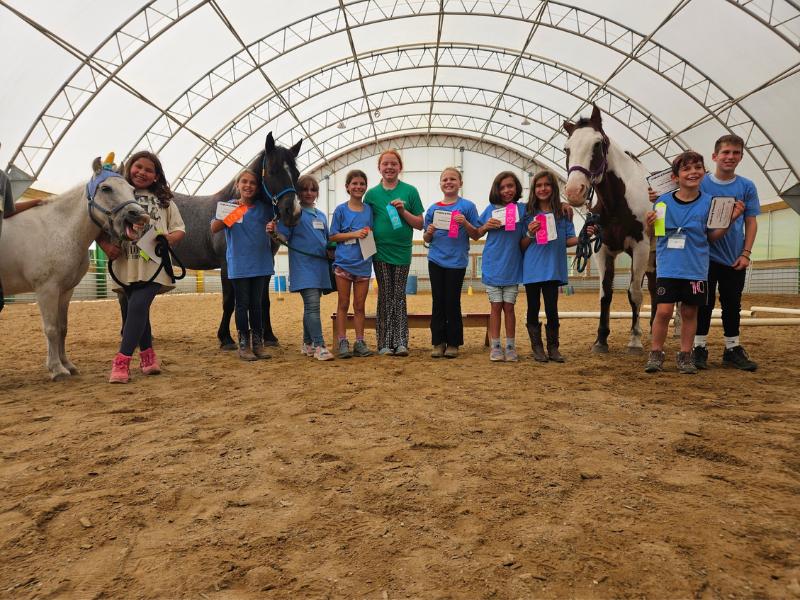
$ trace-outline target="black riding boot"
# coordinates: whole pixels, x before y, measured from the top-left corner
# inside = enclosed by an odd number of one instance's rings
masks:
[[[547,356],[545,355],[541,332],[542,326],[540,322],[535,324],[525,324],[530,338],[534,360],[538,362],[547,362],[548,360]]]
[[[548,323],[546,326],[547,350],[549,360],[561,363],[566,361],[559,351],[559,325],[552,325]]]
[[[241,360],[250,361],[255,361],[257,358],[251,349],[251,339],[249,330],[244,332],[238,332],[238,355]]]

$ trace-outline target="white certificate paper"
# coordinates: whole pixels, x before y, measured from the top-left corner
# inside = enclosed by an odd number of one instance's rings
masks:
[[[656,172],[647,177],[648,184],[653,191],[659,196],[663,194],[671,192],[679,188],[677,184],[672,178],[672,171],[670,167],[664,170]]]
[[[436,229],[443,230],[449,230],[452,216],[452,212],[444,210],[434,210],[433,216],[432,223]]]
[[[373,256],[376,252],[376,246],[374,236],[372,230],[370,230],[365,238],[359,238],[358,240],[363,260]]]
[[[558,235],[555,218],[552,213],[546,213],[546,225],[548,237],[548,242],[557,239]]]
[[[156,257],[156,238],[159,232],[157,232],[155,227],[150,227],[140,238],[136,243],[140,251],[140,255],[146,260],[154,260]]]
[[[506,206],[498,209],[494,209],[492,212],[492,217],[500,221],[505,225],[506,219]],[[515,219],[515,223],[518,223],[520,219],[518,207],[514,211]]]
[[[728,227],[731,221],[732,214],[736,200],[734,197],[713,197],[707,223],[707,229],[716,229]]]
[[[232,212],[239,207],[239,204],[235,202],[228,202],[222,201],[217,203],[215,218],[219,220],[223,220]],[[243,223],[243,216],[238,219],[236,223]]]

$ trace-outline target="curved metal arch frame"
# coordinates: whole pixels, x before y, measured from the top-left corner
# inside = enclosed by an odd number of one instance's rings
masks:
[[[102,89],[111,81],[119,81],[124,89],[132,89],[116,76],[123,68],[151,43],[182,20],[207,4],[211,0],[151,0],[106,37],[89,55],[84,55],[74,48],[67,49],[82,62],[54,94],[29,129],[8,163],[12,164],[21,156],[34,178],[40,173],[60,142],[75,122]],[[39,129],[45,137],[44,145],[32,144],[32,138]],[[36,158],[40,151],[46,152],[37,163]],[[55,35],[42,32],[53,40]],[[66,43],[55,39],[64,48]],[[142,18],[144,30],[140,30]],[[187,9],[183,6],[193,2]],[[152,19],[148,16],[153,15],[158,18]]]
[[[745,109],[719,85],[690,62],[641,34],[601,15],[556,2],[542,3],[531,9],[507,2],[501,3],[494,12],[480,12],[478,2],[469,7],[461,0],[444,0],[440,3],[424,0],[414,6],[401,0],[394,0],[389,8],[385,8],[376,0],[356,0],[348,4],[323,11],[297,21],[254,42],[251,46],[257,48],[259,59],[263,52],[272,56],[265,61],[259,60],[258,68],[283,54],[314,41],[339,33],[387,19],[470,14],[534,23],[590,39],[621,54],[658,74],[690,96],[708,113],[704,120],[716,119],[725,129],[740,134],[745,140],[747,149],[762,172],[777,191],[798,175],[781,150]],[[198,111],[192,112],[190,97],[208,99],[198,107],[200,111],[217,94],[234,84],[215,72],[220,66],[235,62],[237,54],[222,62],[187,89],[170,108],[184,98],[190,114],[184,115],[186,124]],[[153,128],[160,122],[171,125],[162,118],[157,120],[137,143],[149,137]],[[229,82],[217,92],[213,91],[213,79]],[[169,135],[151,133],[167,141],[178,132],[170,127]],[[332,26],[326,23],[320,15],[335,15]],[[314,37],[315,25],[325,33]],[[209,86],[204,89],[197,87],[206,80]],[[755,17],[755,13],[740,5],[743,10]],[[459,10],[449,10],[444,7],[453,5]],[[353,9],[357,6],[363,8],[356,14]],[[668,144],[676,135],[664,139]],[[212,90],[211,98],[204,92]],[[776,27],[762,22],[771,29]]]
[[[768,0],[768,10],[759,12],[753,9],[754,2],[750,0],[726,0],[732,5],[742,10],[771,30],[796,50],[800,50],[800,36],[784,25],[791,22],[800,23],[800,8],[796,3],[789,0]]]
[[[530,152],[536,141],[539,147],[550,144],[553,155],[559,154],[563,159],[563,150],[555,147],[550,142],[523,129],[506,124],[497,123],[477,116],[452,113],[434,113],[433,123],[428,118],[429,112],[420,112],[381,119],[372,119],[368,122],[321,140],[318,145],[325,147],[333,155],[341,153],[342,149],[362,142],[366,139],[365,132],[370,131],[375,134],[369,138],[378,143],[387,137],[387,132],[394,138],[399,132],[408,131],[409,135],[423,133],[432,128],[440,135],[454,135],[453,132],[473,132],[480,142],[480,136],[488,134],[493,142],[522,153]],[[187,176],[175,182],[172,187],[177,191],[192,194],[196,193],[205,181],[221,164],[222,160],[214,164],[208,160],[196,162],[196,167],[205,162],[210,168],[201,179],[193,179]],[[327,158],[310,159],[314,150],[308,150],[297,157],[298,168],[302,171],[310,169],[318,169],[327,162]],[[294,126],[289,131],[280,132],[275,136],[279,139],[292,138],[299,126]],[[548,168],[557,171],[563,170],[554,159]],[[263,123],[250,135],[254,135],[267,124]]]
[[[215,146],[204,145],[181,170],[175,185],[180,185],[189,180],[201,186],[205,178],[249,136],[261,129],[263,125],[285,113],[284,102],[289,101],[295,106],[324,92],[356,81],[354,63],[362,61],[365,68],[358,70],[358,77],[363,80],[365,70],[368,77],[409,69],[432,68],[434,64],[431,48],[425,45],[402,48],[391,48],[370,52],[365,58],[346,59],[293,81],[280,90],[282,101],[278,101],[273,94],[268,94],[235,117],[228,126],[214,133]],[[607,86],[595,101],[665,160],[686,148],[684,144],[669,133],[666,127],[626,97]],[[527,74],[527,79],[553,87],[582,101],[586,101],[586,96],[600,89],[599,83],[574,70],[538,57],[524,56],[517,66]],[[519,57],[503,50],[467,45],[450,45],[438,52],[437,59],[441,68],[443,56],[452,58],[447,67],[488,71],[506,74],[506,70],[498,67]],[[382,90],[365,98],[357,97],[328,108],[302,121],[307,122],[316,120],[328,123],[328,118],[320,119],[320,115],[330,113],[330,121],[340,121],[349,117],[345,109],[349,105],[362,103],[374,107],[370,97],[386,92]],[[520,98],[486,90],[504,102],[507,96],[514,100],[503,108],[511,113],[515,104],[528,102]],[[556,133],[567,117],[545,106],[548,111],[564,119],[554,127],[541,120]],[[226,138],[233,142],[227,152],[220,152],[218,147],[224,147]],[[519,112],[520,116],[530,118],[536,116],[531,112]],[[199,171],[199,177],[191,175],[193,170]],[[549,160],[556,162],[551,153]],[[585,96],[576,91],[586,91]]]
[[[650,54],[657,58],[655,70],[664,76],[668,72],[679,73],[676,79],[666,77],[691,96],[718,121],[729,130],[739,129],[747,141],[760,138],[767,142],[758,144],[759,157],[751,152],[757,165],[778,191],[793,177],[797,179],[797,173],[774,142],[739,104],[739,99],[728,97],[719,112],[692,93],[692,89],[703,89],[706,100],[713,88],[723,91],[719,86],[690,63],[651,41],[639,48],[634,39],[645,40],[644,36],[612,20],[588,11],[556,2],[545,2],[530,10],[518,3],[490,3],[491,13],[480,12],[477,1],[470,7],[460,0],[424,0],[416,5],[400,0],[394,0],[389,8],[381,6],[377,0],[355,0],[347,4],[340,0],[339,7],[326,10],[297,21],[269,35],[282,37],[284,41],[276,40],[281,45],[291,38],[302,40],[313,27],[314,23],[328,30],[327,36],[346,30],[350,39],[351,29],[384,19],[437,15],[440,19],[445,15],[475,14],[501,18],[507,18],[529,22],[536,11],[550,21],[543,25],[599,41],[602,36],[604,45],[624,54],[619,48],[620,43],[628,43],[631,49],[627,54],[629,58],[639,61],[639,56]],[[727,0],[749,14],[791,45],[797,47],[783,31],[785,22],[796,19],[797,6],[788,0],[770,0],[770,11],[766,19],[750,8],[750,3],[742,0]],[[63,124],[64,128],[56,140],[48,133],[49,147],[30,146],[33,151],[48,150],[45,158],[35,171],[39,173],[81,110],[70,118],[54,115],[54,120]],[[773,9],[776,2],[793,10],[791,19],[778,19]],[[252,45],[265,49],[269,48],[268,35]],[[686,87],[682,85],[693,72],[702,77]],[[320,15],[335,15],[333,30]],[[154,0],[139,11],[135,16],[145,12],[160,0]],[[133,17],[106,39],[106,43],[126,26]],[[54,95],[54,100],[67,89],[68,82]],[[13,156],[18,155],[28,140],[27,136]],[[588,16],[589,27],[582,26],[582,16]],[[446,5],[455,5],[459,10],[445,10]],[[99,90],[95,90],[85,104],[89,104]],[[773,173],[784,174],[783,181],[779,183],[780,177],[773,177]],[[149,37],[138,52],[155,38]],[[176,119],[179,129],[187,125]],[[179,14],[182,2],[175,0]],[[209,0],[202,0],[195,8],[206,4]],[[206,74],[211,83],[213,69]],[[38,121],[31,128],[29,135],[37,127]],[[125,58],[123,66],[131,59],[131,55]],[[635,57],[631,54],[634,49],[638,49]],[[166,122],[175,117],[171,113]],[[769,162],[776,165],[769,169]],[[369,20],[371,12],[375,18]],[[236,54],[229,59],[235,61]],[[337,23],[344,21],[344,27]],[[301,46],[309,41],[301,41]],[[670,56],[678,60],[668,60]],[[747,120],[742,123],[742,115]],[[557,13],[553,7],[560,9]]]
[[[399,150],[430,147],[462,149],[498,159],[520,169],[531,173],[543,167],[524,154],[515,149],[496,142],[490,142],[462,134],[408,134],[385,137],[377,141],[369,141],[329,157],[329,163],[309,172],[319,180],[330,176],[355,162],[378,155],[389,146]]]

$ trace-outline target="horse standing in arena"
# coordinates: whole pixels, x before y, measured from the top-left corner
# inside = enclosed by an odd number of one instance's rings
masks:
[[[74,289],[89,268],[89,247],[102,230],[113,239],[138,240],[140,227],[147,223],[149,217],[134,198],[133,189],[121,175],[103,167],[99,158],[93,162],[94,175],[86,186],[75,188],[33,209],[25,211],[6,220],[0,244],[0,275],[7,293],[14,294],[35,291],[48,347],[47,367],[54,381],[78,373],[65,354],[69,303]]]
[[[600,110],[594,104],[591,118],[580,118],[577,123],[565,122],[564,128],[568,135],[566,147],[568,176],[565,191],[570,205],[578,207],[590,202],[589,190],[594,188],[598,200],[589,209],[594,214],[602,235],[602,244],[597,254],[596,263],[601,284],[600,295],[601,311],[597,337],[592,347],[593,352],[608,353],[608,336],[610,332],[609,312],[613,294],[614,262],[617,255],[624,251],[632,257],[631,274],[628,296],[632,311],[631,336],[627,347],[629,353],[642,353],[640,313],[643,298],[642,281],[646,270],[650,248],[650,241],[645,224],[645,216],[652,206],[649,201],[647,178],[649,174],[637,159],[611,141],[603,130]]]
[[[227,277],[226,250],[224,233],[210,234],[210,222],[214,217],[218,201],[230,201],[236,195],[234,178],[220,190],[209,196],[190,196],[176,193],[173,199],[178,207],[186,227],[186,235],[176,253],[186,268],[201,270],[220,268],[223,293],[223,313],[217,334],[222,349],[232,350],[237,347],[230,333],[230,320],[235,308],[234,288]],[[288,149],[276,144],[270,131],[266,139],[265,148],[253,161],[248,168],[257,174],[258,190],[256,201],[265,202],[277,212],[282,222],[291,225],[295,224],[300,214],[300,205],[296,195],[295,184],[299,174],[295,162],[303,140]],[[278,345],[271,327],[269,293],[267,289],[263,305],[265,345]]]

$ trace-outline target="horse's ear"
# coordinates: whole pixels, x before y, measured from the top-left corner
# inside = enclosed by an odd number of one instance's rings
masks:
[[[95,174],[98,174],[102,169],[102,162],[101,157],[98,156],[93,160],[92,165],[92,169]]]
[[[299,154],[300,149],[303,140],[301,139],[289,149],[290,153],[296,158]]]
[[[274,151],[275,147],[275,141],[273,137],[271,130],[267,136],[265,145],[265,149],[268,154],[270,154]]]
[[[563,125],[564,130],[571,136],[576,127],[576,125],[570,121],[565,121]]]
[[[601,112],[597,105],[593,103],[593,108],[590,120],[593,124],[597,124],[598,128],[602,125],[602,119]]]
[[[124,177],[125,161],[121,161],[117,167],[116,166],[115,172],[116,172]]]

